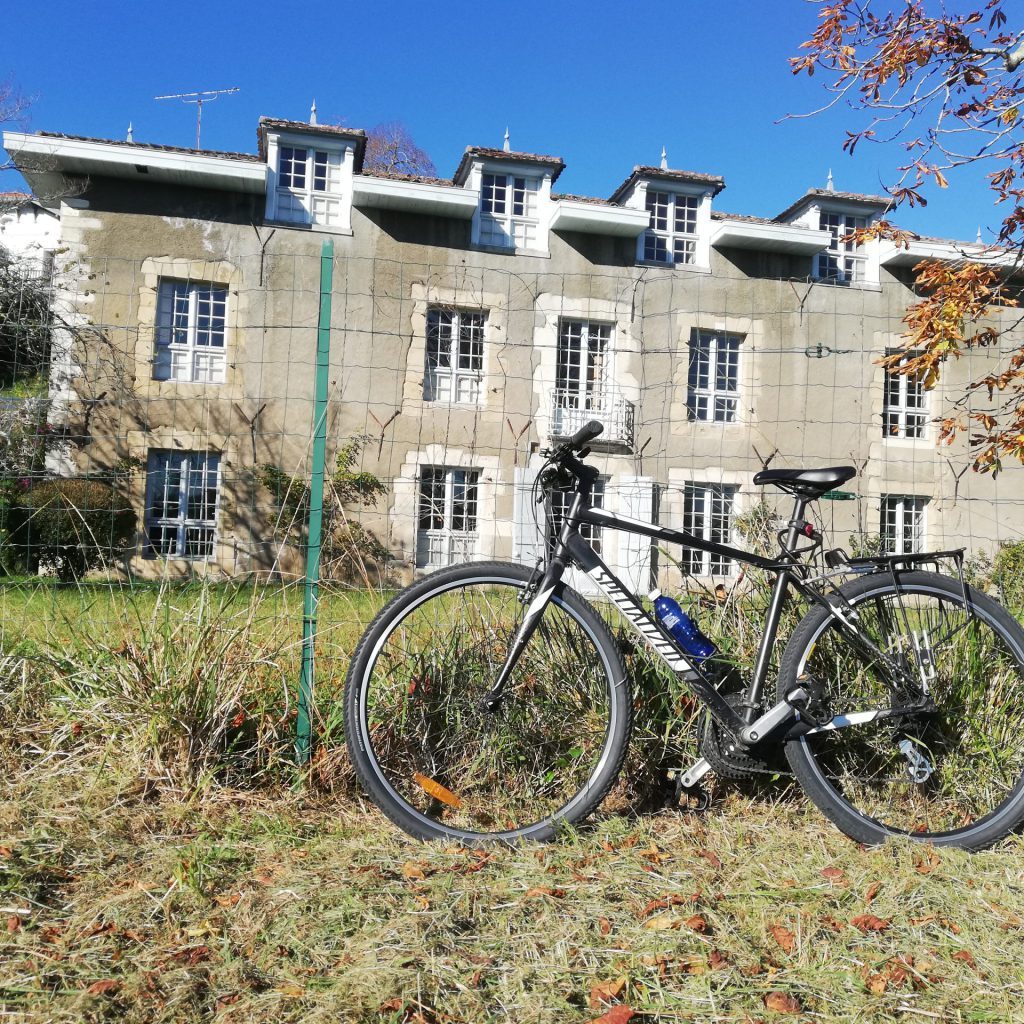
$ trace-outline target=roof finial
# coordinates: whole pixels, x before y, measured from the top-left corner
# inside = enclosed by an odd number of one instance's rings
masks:
[[[508,126],[506,126],[503,143],[503,152],[511,152],[510,141],[510,135]]]
[[[829,169],[825,189],[830,192],[834,191],[834,187],[832,171],[830,167]]]
[[[976,243],[980,245],[983,244],[982,234],[981,229],[979,224],[977,231],[976,239]]]
[[[316,102],[314,97],[310,110],[309,125],[318,125],[317,116],[317,107]]]
[[[126,141],[130,143],[134,142],[133,133],[133,127],[132,122],[129,122],[126,135]]]
[[[668,169],[667,154],[666,148],[664,145],[661,152],[661,160],[660,165],[661,169]]]

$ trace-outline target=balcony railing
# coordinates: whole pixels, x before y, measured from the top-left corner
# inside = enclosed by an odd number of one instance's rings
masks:
[[[596,419],[604,424],[604,432],[597,440],[599,444],[611,444],[632,447],[634,439],[634,405],[613,389],[588,392],[562,388],[554,390],[554,403],[551,434],[555,437],[569,437],[591,420]]]

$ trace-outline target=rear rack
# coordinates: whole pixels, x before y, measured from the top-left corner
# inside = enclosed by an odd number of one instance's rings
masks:
[[[965,548],[940,551],[852,557],[846,557],[844,551],[842,563],[857,571],[895,571],[902,568],[915,567],[924,564],[933,564],[937,569],[941,560],[952,560],[956,565],[958,573],[961,573]]]

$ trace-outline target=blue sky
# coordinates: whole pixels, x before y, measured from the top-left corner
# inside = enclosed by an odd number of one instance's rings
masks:
[[[339,2],[311,7],[261,0],[175,4],[50,0],[43,20],[34,5],[14,4],[5,12],[0,71],[33,98],[28,128],[122,139],[131,120],[136,140],[188,146],[194,143],[195,108],[175,101],[154,102],[154,95],[238,86],[240,92],[204,108],[203,148],[254,151],[258,115],[305,119],[315,96],[321,120],[367,128],[386,120],[403,120],[445,177],[452,174],[466,145],[500,146],[508,124],[513,148],[562,156],[568,165],[556,187],[562,191],[607,197],[637,163],[657,164],[664,144],[672,167],[722,174],[728,186],[715,202],[721,210],[772,217],[811,186],[823,186],[831,166],[837,189],[877,193],[900,159],[900,150],[863,145],[853,159],[840,151],[845,130],[863,116],[845,110],[806,120],[782,120],[787,114],[811,110],[826,99],[821,78],[793,77],[786,61],[814,28],[817,6],[800,0],[655,1],[634,5],[603,1],[500,4],[453,2]],[[979,225],[989,239],[1000,221],[979,168],[951,178],[950,190],[930,189],[927,209],[901,211],[899,223],[927,234],[973,239]],[[9,173],[0,188],[19,187]]]

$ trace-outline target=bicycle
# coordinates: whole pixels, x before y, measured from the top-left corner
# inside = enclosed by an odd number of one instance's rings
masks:
[[[534,570],[509,562],[471,563],[439,570],[398,593],[372,621],[355,649],[346,682],[346,736],[352,761],[370,796],[393,822],[415,837],[472,843],[548,840],[592,813],[611,790],[627,753],[634,703],[622,654],[604,618],[562,579],[571,565],[585,572],[641,638],[707,709],[700,735],[700,759],[677,776],[677,796],[706,797],[699,783],[710,772],[733,778],[771,770],[769,758],[781,749],[805,794],[835,825],[857,841],[874,845],[896,835],[974,850],[992,844],[1024,820],[1024,630],[995,600],[969,587],[964,577],[963,550],[852,558],[840,549],[823,551],[823,537],[805,517],[808,504],[855,476],[855,468],[765,469],[753,476],[755,485],[774,485],[794,498],[792,515],[779,534],[779,554],[770,558],[611,512],[591,503],[597,470],[583,461],[603,426],[595,420],[549,452],[535,487],[551,523],[553,491],[570,491],[567,510]],[[724,693],[710,665],[688,655],[620,582],[579,530],[587,523],[721,555],[775,575],[753,673],[742,690]],[[810,605],[784,646],[773,700],[768,697],[769,668],[785,599],[793,590]],[[932,571],[946,561],[955,564],[955,576]]]

